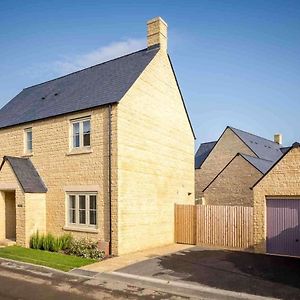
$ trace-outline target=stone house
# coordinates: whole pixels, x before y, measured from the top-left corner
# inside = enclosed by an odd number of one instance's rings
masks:
[[[294,143],[292,147],[286,149],[285,153],[269,171],[257,182],[253,185],[254,199],[254,248],[256,252],[294,256],[300,256],[300,143]]]
[[[18,245],[28,246],[31,235],[36,232],[49,232],[55,235],[71,233],[76,237],[86,237],[99,241],[99,245],[116,255],[127,253],[174,242],[174,203],[194,204],[194,134],[167,49],[167,25],[160,17],[147,22],[147,48],[38,85],[26,88],[0,110],[0,155],[3,159],[0,170],[0,240],[15,239]]]
[[[201,144],[195,156],[195,181],[196,199],[198,203],[210,205],[232,205],[253,206],[253,191],[250,189],[256,181],[260,179],[282,155],[284,150],[281,144],[281,136],[276,134],[274,142],[232,127],[227,127],[218,140],[213,142]]]

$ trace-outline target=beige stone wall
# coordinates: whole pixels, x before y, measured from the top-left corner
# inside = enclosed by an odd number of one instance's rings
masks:
[[[204,162],[201,167],[201,169],[197,169],[195,175],[195,185],[196,199],[200,199],[203,195],[202,191],[203,191],[213,179],[229,162],[238,152],[250,155],[256,156],[236,135],[230,128],[227,128],[223,135],[210,154]]]
[[[5,211],[5,192],[0,191],[0,240],[1,240],[5,239],[6,235],[6,228]]]
[[[98,193],[98,229],[97,233],[92,233],[72,232],[76,236],[87,236],[94,239],[101,240],[109,240],[109,231],[108,224],[109,220],[108,211],[108,107],[103,107],[80,113],[75,113],[22,125],[0,130],[0,157],[8,155],[21,157],[24,153],[24,138],[23,136],[25,128],[32,127],[33,137],[33,154],[30,158],[44,181],[48,189],[46,200],[46,206],[47,214],[46,219],[47,231],[56,234],[60,234],[64,233],[63,227],[65,226],[65,198],[66,193],[64,188],[70,186],[100,186]],[[70,119],[73,119],[86,116],[91,116],[91,151],[88,153],[79,153],[70,155],[69,146],[69,133]],[[116,186],[116,161],[115,157],[116,153],[116,108],[114,105],[112,114],[113,122],[112,121],[113,161],[114,166],[113,175],[113,185]],[[19,242],[25,244],[25,228],[22,235],[20,229],[17,233],[17,238]],[[0,172],[0,191],[3,183],[8,182],[4,172]],[[17,208],[17,222],[22,219],[18,215],[19,208]],[[116,199],[116,191],[114,191],[114,196]],[[17,198],[20,193],[17,191]],[[22,220],[26,219],[24,215]]]
[[[119,104],[118,109],[118,216],[119,223],[118,228],[119,254],[127,253],[174,242],[174,203],[194,203],[194,139],[166,52],[161,50],[155,57]]]
[[[37,232],[41,234],[46,234],[46,193],[25,193],[25,211],[26,233],[25,231],[26,236],[25,239],[28,247],[31,235]]]
[[[230,164],[226,168],[208,188],[204,191],[205,204],[210,205],[222,205],[245,206],[253,206],[253,192],[250,188],[262,177],[262,173],[260,172],[249,163],[241,156],[236,156]]]
[[[254,189],[254,235],[255,251],[263,253],[266,252],[266,197],[300,197],[300,148],[293,148],[288,154],[284,156],[274,168],[262,180]]]

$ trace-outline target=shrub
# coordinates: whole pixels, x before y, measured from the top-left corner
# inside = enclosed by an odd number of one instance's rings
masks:
[[[40,238],[38,230],[36,233],[31,236],[30,241],[30,248],[36,249],[40,249]]]
[[[37,232],[31,236],[30,241],[30,247],[34,249],[38,249],[47,251],[58,252],[62,251],[66,254],[82,257],[84,258],[97,259],[99,260],[104,258],[104,252],[98,249],[98,242],[86,239],[73,239],[72,234],[65,234],[59,237],[55,237],[49,233],[45,235],[39,235],[39,232]]]
[[[70,234],[65,234],[59,237],[55,237],[51,234],[49,233],[46,235],[41,235],[37,232],[31,236],[30,241],[30,247],[34,249],[38,249],[43,250],[55,252],[63,251],[69,248],[70,248],[71,243],[73,238]]]
[[[60,238],[61,237],[55,237],[52,242],[52,244],[51,251],[56,252],[57,252],[61,251],[62,247],[62,242]]]
[[[76,239],[78,240],[73,240],[71,243],[71,247],[65,252],[68,254],[77,256],[85,258],[96,259],[103,259],[104,257],[104,252],[99,250],[98,248],[98,244],[96,241],[92,241],[87,239]]]
[[[48,234],[43,237],[42,246],[43,250],[50,251],[54,251],[53,248],[54,241],[55,239],[53,235],[52,234]]]
[[[71,244],[73,240],[73,238],[71,234],[65,234],[60,237],[61,243],[61,250],[65,250],[70,248],[71,246]]]

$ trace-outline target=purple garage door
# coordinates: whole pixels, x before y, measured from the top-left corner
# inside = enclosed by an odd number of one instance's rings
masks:
[[[300,256],[300,199],[267,199],[267,252],[273,254],[278,254],[294,256]]]

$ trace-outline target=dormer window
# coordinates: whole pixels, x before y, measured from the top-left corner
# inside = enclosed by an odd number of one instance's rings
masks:
[[[32,128],[28,128],[24,130],[24,150],[25,154],[31,154],[33,150],[33,148],[32,141],[33,143],[32,134]]]
[[[72,120],[71,123],[71,130],[72,134],[71,139],[71,143],[72,149],[86,148],[91,146],[90,145],[91,125],[90,118],[85,118],[83,119]]]

